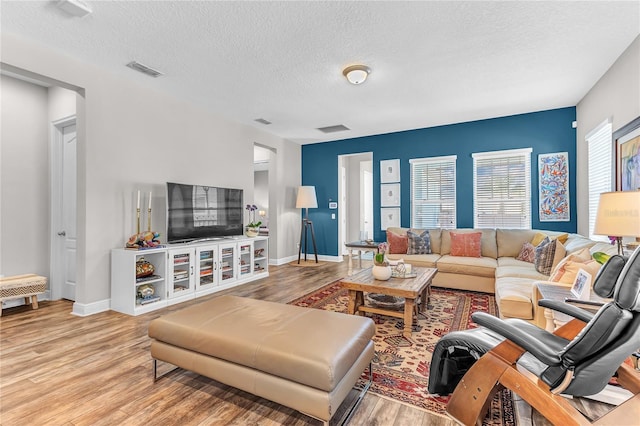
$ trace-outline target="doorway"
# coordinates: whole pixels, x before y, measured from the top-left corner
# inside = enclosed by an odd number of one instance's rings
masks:
[[[76,119],[75,115],[53,122],[51,154],[51,252],[51,297],[55,300],[61,298],[75,301],[76,295],[76,274],[77,228],[76,214],[77,198],[77,173],[77,156]]]
[[[373,215],[373,152],[361,153],[338,156],[338,168],[339,178],[338,190],[339,194],[338,213],[340,217],[338,235],[338,253],[344,255],[349,254],[344,243],[367,239],[373,239],[374,230]]]

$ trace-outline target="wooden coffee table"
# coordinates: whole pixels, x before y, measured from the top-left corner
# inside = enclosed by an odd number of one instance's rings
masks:
[[[421,295],[421,301],[419,305],[419,312],[423,312],[429,300],[431,283],[437,272],[436,268],[413,267],[413,271],[417,274],[414,278],[392,278],[386,281],[381,281],[374,279],[371,273],[371,268],[363,270],[354,275],[346,277],[341,279],[341,285],[349,291],[349,298],[348,313],[362,315],[366,312],[381,314],[404,319],[403,336],[410,338],[412,333],[412,325],[413,313],[416,306],[416,299]],[[364,292],[381,294],[400,297],[405,299],[403,312],[364,305]]]

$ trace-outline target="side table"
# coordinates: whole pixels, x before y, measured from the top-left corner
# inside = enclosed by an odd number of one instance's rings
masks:
[[[349,250],[348,269],[347,273],[349,276],[353,274],[353,264],[352,260],[353,256],[353,251],[358,250],[359,269],[362,269],[362,254],[371,251],[377,251],[379,243],[372,241],[355,241],[344,244]]]

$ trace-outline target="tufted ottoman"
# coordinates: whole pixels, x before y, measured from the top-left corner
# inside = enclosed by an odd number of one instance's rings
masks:
[[[289,407],[323,421],[327,424],[368,365],[370,382],[362,390],[356,404],[361,400],[371,381],[371,360],[374,354],[373,336],[375,332],[374,322],[368,318],[234,296],[222,296],[164,316],[151,321],[148,332],[152,339],[151,348],[155,380],[157,360],[164,361]],[[348,413],[353,413],[355,406]]]

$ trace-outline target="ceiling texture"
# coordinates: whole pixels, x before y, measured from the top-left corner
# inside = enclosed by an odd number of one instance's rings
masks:
[[[74,17],[55,6],[57,1],[0,1],[1,31],[16,34],[97,66],[126,79],[201,106],[229,119],[301,144],[337,140],[571,106],[575,106],[640,33],[640,1],[424,1],[420,2],[318,1],[251,2],[239,1],[84,1],[93,11],[83,18]],[[349,84],[342,74],[344,67],[362,63],[372,68],[367,82],[357,86]],[[154,79],[124,66],[134,59],[165,74]],[[317,128],[344,124],[349,130],[326,134]],[[254,121],[261,118],[272,123],[267,125]]]

